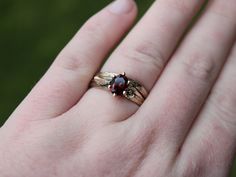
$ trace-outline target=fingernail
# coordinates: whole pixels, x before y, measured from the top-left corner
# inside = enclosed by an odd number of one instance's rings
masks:
[[[129,13],[132,9],[134,4],[133,0],[116,0],[110,5],[109,9],[112,13],[119,14]]]

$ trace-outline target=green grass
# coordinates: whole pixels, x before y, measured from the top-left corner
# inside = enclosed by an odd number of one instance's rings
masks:
[[[44,73],[52,62],[55,57],[81,26],[88,18],[102,8],[111,1],[109,0],[101,0],[97,1],[91,0],[42,0],[38,1],[34,0],[2,0],[0,3],[0,53],[1,51],[0,63],[0,126],[4,123],[11,113],[27,94]],[[154,0],[137,0],[140,11],[140,16],[144,15],[143,14],[153,1]],[[232,172],[232,177],[236,175],[236,166]]]

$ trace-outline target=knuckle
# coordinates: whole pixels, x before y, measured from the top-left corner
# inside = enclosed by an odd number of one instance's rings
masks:
[[[81,61],[80,57],[78,56],[73,55],[75,54],[70,54],[64,55],[66,54],[60,54],[57,58],[55,62],[56,66],[60,66],[59,67],[69,71],[76,71],[81,68],[81,66],[84,64]]]
[[[188,3],[187,5],[188,1],[184,0],[177,0],[179,1],[174,1],[175,3],[174,2],[175,7],[181,11],[181,12],[185,12],[188,11],[189,7],[188,9]]]
[[[234,23],[235,25],[236,10],[235,12],[236,8],[236,3],[231,1],[236,1],[234,0],[230,0],[225,2],[223,1],[218,0],[211,3],[212,7],[211,10],[208,11],[213,14],[224,18],[225,19],[227,19],[231,22],[229,23]]]
[[[130,59],[131,63],[135,65],[136,66],[141,66],[145,68],[147,67],[149,71],[155,73],[159,73],[163,70],[166,60],[163,54],[159,51],[154,43],[150,42],[143,42],[140,44],[138,44],[130,48],[131,47],[124,47],[122,52],[125,57],[126,58]]]
[[[95,64],[97,62],[93,59],[94,53],[85,50],[89,48],[95,52],[95,53],[99,50],[97,46],[107,46],[108,43],[111,43],[110,38],[108,37],[100,20],[97,20],[97,19],[93,17],[89,20],[88,20],[72,40],[67,46],[58,56],[55,62],[58,66],[71,71],[76,71],[76,72],[80,69],[86,69]],[[82,46],[80,47],[79,47],[75,50],[73,46]],[[84,47],[83,44],[87,44]]]
[[[133,124],[129,126],[129,130],[130,134],[128,134],[127,138],[129,146],[135,147],[135,150],[140,151],[144,151],[142,150],[149,151],[156,147],[160,140],[160,132],[161,132],[160,128],[158,128],[149,122],[145,122],[145,121],[140,124]],[[156,123],[155,125],[157,125]],[[158,127],[160,127],[159,125]]]
[[[194,6],[192,1],[186,0],[167,0],[166,2],[169,6],[174,8],[176,10],[185,15],[190,15],[188,14],[194,10],[193,8],[196,6]]]
[[[81,39],[83,36],[87,36],[86,39],[88,40],[87,43],[98,43],[98,41],[101,45],[104,44],[105,44],[110,40],[106,25],[104,25],[104,20],[100,19],[100,17],[96,16],[91,18],[83,25],[84,26],[80,29],[79,34],[81,33]]]
[[[77,54],[75,53],[70,53],[67,51],[63,51],[62,53],[58,55],[52,66],[53,67],[59,68],[73,73],[73,72],[78,73],[78,71],[86,71],[93,63],[91,56],[84,54],[86,53],[78,52]]]
[[[75,53],[73,52],[69,53],[68,51],[64,51],[60,54],[59,54],[55,61],[53,66],[64,69],[64,70],[72,72],[78,73],[79,70],[81,74],[82,73],[87,73],[87,69],[88,71],[91,65],[92,66],[94,63],[94,61],[90,55],[85,52],[84,53],[82,52]]]
[[[213,57],[204,55],[204,54],[195,53],[195,54],[184,60],[183,61],[182,63],[187,74],[194,78],[201,80],[204,82],[208,82],[213,80],[216,73],[217,68],[216,61]]]
[[[179,169],[178,176],[183,177],[194,177],[199,175],[200,171],[200,169],[191,161],[189,161],[187,166],[183,166],[181,169],[180,171]]]
[[[213,90],[211,96],[209,100],[213,105],[214,109],[212,110],[215,112],[213,113],[218,115],[221,122],[222,123],[227,127],[233,127],[235,130],[236,124],[236,117],[235,119],[236,111],[235,109],[236,105],[236,96],[234,91],[233,90],[233,89],[228,88],[224,88],[222,89],[217,89]]]
[[[205,163],[202,161],[203,162],[199,162],[195,160],[193,159],[195,158],[191,159],[190,158],[184,162],[177,173],[179,175],[177,176],[186,177],[194,177],[203,176],[207,175],[205,173],[205,169],[204,165],[201,165]]]
[[[225,134],[225,129],[220,126],[215,122],[210,125],[212,127],[206,131],[198,137],[198,143],[197,147],[194,143],[190,142],[186,146],[182,147],[181,157],[177,166],[178,176],[185,177],[190,177],[195,176],[193,177],[204,176],[216,176],[221,171],[216,171],[220,167],[225,168],[229,167],[232,160],[232,156],[228,153],[232,147],[231,146],[232,133],[231,134]],[[219,153],[220,148],[224,148],[226,150],[225,153]],[[224,138],[229,136],[231,136],[230,138]],[[211,138],[213,137],[220,137],[218,138]],[[214,170],[208,170],[212,168]],[[194,141],[197,139],[193,140]],[[218,175],[221,176],[223,175]]]
[[[184,158],[182,159],[181,160],[178,166],[179,168],[177,169],[178,173],[178,176],[185,177],[190,177],[207,176],[208,171],[206,170],[208,167],[212,168],[212,164],[214,164],[215,158],[214,154],[213,156],[213,151],[214,149],[209,141],[203,141],[201,140],[200,142],[201,146],[204,142],[204,149],[198,150],[195,149],[195,153],[192,153],[192,151],[185,154]]]
[[[97,27],[100,26],[102,26],[102,24],[98,16],[94,16],[92,17],[86,21],[84,25],[82,26],[81,30],[83,31],[90,32],[92,35],[95,31],[96,32],[100,30],[102,29]]]

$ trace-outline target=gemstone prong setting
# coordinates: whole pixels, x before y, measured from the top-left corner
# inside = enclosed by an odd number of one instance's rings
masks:
[[[110,82],[108,86],[109,89],[114,96],[114,92],[116,95],[117,96],[122,96],[124,91],[127,89],[129,80],[128,79],[125,75],[127,74],[123,73],[113,77],[113,78]]]

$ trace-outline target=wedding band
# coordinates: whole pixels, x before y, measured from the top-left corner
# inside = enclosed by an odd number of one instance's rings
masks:
[[[145,100],[148,94],[147,90],[137,81],[133,80],[128,78],[125,73],[119,74],[108,72],[99,72],[99,73],[95,75],[91,83],[91,87],[98,87],[105,88],[109,90],[110,90],[114,97],[115,96],[122,96],[135,103],[140,106],[142,105],[142,104]]]

